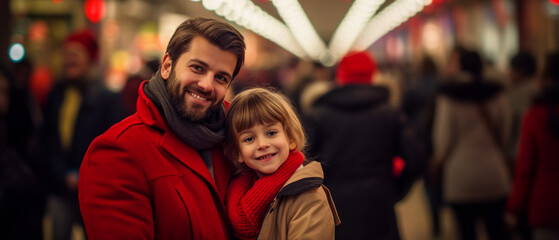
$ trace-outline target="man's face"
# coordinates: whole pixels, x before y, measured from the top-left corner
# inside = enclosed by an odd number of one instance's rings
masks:
[[[68,79],[73,80],[81,78],[86,75],[86,74],[89,69],[90,65],[90,61],[88,53],[85,47],[78,43],[74,42],[70,42],[65,44],[63,55],[63,66],[64,68],[63,73],[65,78]]]
[[[221,106],[228,87],[231,82],[237,59],[236,55],[230,52],[222,50],[217,46],[210,43],[204,38],[198,36],[192,39],[189,49],[180,56],[176,61],[174,67],[168,53],[163,58],[161,70],[161,75],[163,79],[168,80],[167,87],[171,97],[171,101],[174,105],[180,115],[194,122],[204,121],[210,114]]]

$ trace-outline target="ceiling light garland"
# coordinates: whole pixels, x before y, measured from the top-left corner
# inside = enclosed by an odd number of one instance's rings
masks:
[[[278,11],[278,12],[290,30],[292,34],[308,55],[313,59],[317,60],[323,58],[323,55],[328,53],[326,46],[312,25],[300,4],[299,4],[298,0],[273,0],[272,2]]]
[[[250,0],[202,0],[202,5],[207,9],[214,12],[230,21],[250,30],[275,43],[302,59],[310,59],[318,61],[327,66],[332,66],[346,53],[351,50],[363,51],[384,35],[405,21],[419,12],[426,6],[432,3],[432,0],[397,0],[375,15],[379,7],[386,0],[355,0],[335,32],[329,47],[326,46],[313,27],[298,0],[271,0],[285,24],[264,11]]]
[[[368,23],[361,34],[353,44],[352,49],[359,51],[365,50],[377,40],[402,23],[422,10],[427,5],[431,4],[432,0],[397,0],[384,9],[383,11],[373,17]]]
[[[329,48],[335,60],[339,59],[348,51],[355,40],[363,30],[368,22],[378,9],[378,7],[386,0],[356,0],[352,5],[334,33]]]
[[[304,59],[308,58],[308,56],[298,43],[291,33],[291,31],[281,22],[264,11],[249,0],[203,0],[202,5],[207,9],[213,11],[217,14],[224,17],[228,20],[235,23],[256,33],[283,47],[288,51],[300,58]]]

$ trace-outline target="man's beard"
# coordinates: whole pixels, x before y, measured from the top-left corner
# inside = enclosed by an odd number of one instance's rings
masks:
[[[197,87],[189,87],[196,84],[192,84],[184,87],[182,94],[179,80],[175,78],[176,76],[174,67],[172,67],[171,72],[167,85],[167,89],[170,95],[170,99],[178,114],[188,120],[192,122],[201,122],[205,120],[216,111],[218,110],[223,100],[220,100],[218,104],[213,103],[208,109],[204,111],[197,106],[193,105],[188,106],[185,100],[188,93],[187,89],[191,91]],[[211,95],[210,99],[214,99],[213,93]],[[193,92],[204,92],[199,90]]]

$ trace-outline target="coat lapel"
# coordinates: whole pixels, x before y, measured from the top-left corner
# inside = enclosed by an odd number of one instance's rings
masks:
[[[228,162],[223,153],[221,149],[221,144],[219,149],[218,147],[212,151],[213,166],[216,185],[217,185],[222,200],[224,200],[230,180],[231,175],[232,171],[232,165]]]
[[[161,147],[164,149],[189,168],[202,177],[212,186],[217,190],[218,189],[207,167],[197,151],[185,144],[173,133],[168,129],[163,136],[160,143]]]

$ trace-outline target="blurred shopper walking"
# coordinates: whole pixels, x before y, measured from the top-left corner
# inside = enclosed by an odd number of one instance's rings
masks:
[[[93,69],[98,53],[98,46],[94,34],[87,30],[74,32],[65,38],[63,49],[63,78],[55,84],[49,95],[44,115],[44,142],[46,160],[49,164],[51,192],[48,202],[48,212],[52,218],[53,232],[53,240],[64,239],[70,239],[73,224],[83,224],[78,205],[77,187],[79,167],[91,141],[106,130],[113,124],[122,119],[125,114],[118,94],[109,91],[95,75]]]
[[[442,185],[441,189],[443,200],[450,205],[455,215],[462,240],[479,239],[476,230],[476,221],[482,220],[490,240],[503,239],[509,239],[508,230],[504,221],[504,213],[506,200],[510,187],[510,175],[506,161],[506,156],[504,151],[505,141],[510,135],[510,123],[507,102],[501,85],[483,80],[483,67],[481,58],[477,52],[458,47],[452,53],[448,68],[448,74],[436,100],[433,130],[434,163],[441,167],[442,171],[441,180]]]
[[[410,119],[418,136],[424,144],[426,153],[429,159],[431,158],[433,153],[431,135],[436,88],[440,82],[440,78],[436,63],[431,57],[425,56],[422,60],[417,82],[411,85],[405,92],[403,96],[401,108]],[[433,184],[427,176],[424,180],[424,186],[428,198],[432,224],[432,233],[434,237],[440,236],[441,231],[440,214],[441,202],[441,198],[439,190]]]
[[[529,225],[532,229],[534,240],[544,240],[559,239],[559,188],[557,184],[559,180],[559,163],[558,159],[559,151],[559,52],[554,52],[547,56],[542,76],[543,89],[525,115],[522,125],[520,138],[519,151],[516,159],[514,185],[508,203],[508,210],[516,221],[520,215],[527,214]]]
[[[507,96],[509,103],[512,123],[511,126],[511,136],[507,148],[507,157],[513,161],[515,160],[517,154],[520,135],[521,123],[523,117],[525,113],[531,105],[538,90],[537,82],[535,78],[537,70],[537,64],[536,59],[532,52],[526,51],[520,51],[511,58],[510,62],[508,79]],[[518,216],[515,231],[520,235],[522,240],[527,240],[531,239],[531,234],[530,229],[527,223],[526,215],[523,213]]]
[[[402,112],[388,104],[389,93],[387,88],[372,85],[372,80],[376,70],[376,65],[371,55],[366,52],[350,52],[342,59],[337,68],[336,78],[338,86],[316,100],[314,107],[309,113],[308,126],[310,130],[310,146],[309,155],[322,163],[325,173],[325,184],[331,191],[342,223],[336,230],[336,239],[400,239],[394,205],[404,197],[423,170],[426,160],[422,144],[414,133],[413,127]],[[405,162],[406,166],[401,174],[397,177],[393,175],[392,159],[399,155]]]
[[[538,90],[538,88],[535,77],[537,70],[536,58],[531,52],[523,51],[514,55],[510,62],[509,79],[509,86],[507,89],[507,97],[509,102],[510,110],[512,116],[511,135],[511,140],[507,147],[510,155],[508,156],[512,157],[516,156],[519,139],[522,118],[526,111],[530,106]]]

